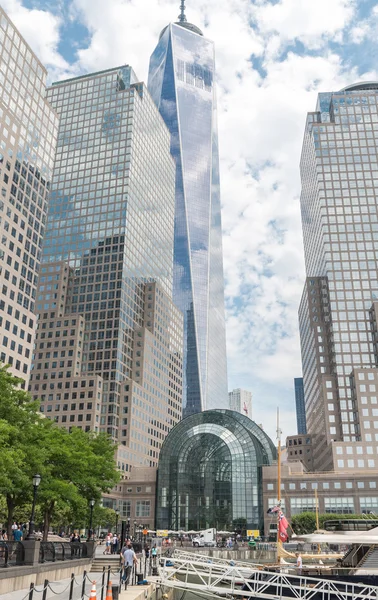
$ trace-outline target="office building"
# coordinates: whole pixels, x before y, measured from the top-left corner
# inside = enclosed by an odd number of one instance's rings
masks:
[[[224,290],[218,146],[214,51],[214,43],[205,38],[198,27],[187,22],[182,1],[179,21],[166,27],[162,32],[157,46],[150,59],[148,88],[171,133],[171,150],[176,166],[176,190],[173,300],[184,315],[184,416],[209,409],[227,408],[227,375],[224,306]]]
[[[301,435],[302,434],[307,434],[304,394],[303,378],[294,378],[295,401],[296,407],[297,429],[297,433]]]
[[[300,331],[307,431],[311,435],[315,470],[331,470],[376,473],[378,465],[378,364],[376,348],[376,315],[378,292],[377,258],[378,220],[378,83],[368,82],[349,86],[338,92],[319,94],[316,110],[307,116],[301,161],[302,194],[301,203],[306,271],[307,275],[299,312]]]
[[[315,473],[307,473],[300,461],[282,465],[281,474],[281,506],[290,523],[293,516],[306,512],[316,512],[316,502],[318,502],[319,514],[337,514],[347,516],[353,514],[365,514],[376,513],[378,509],[377,480],[373,473],[355,471],[335,474],[333,472]],[[268,509],[277,505],[277,466],[263,466],[264,526],[265,535],[274,534],[277,529],[277,518],[267,513]]]
[[[42,244],[46,223],[50,186],[57,134],[58,118],[45,97],[46,70],[0,6],[0,176],[1,180],[0,219],[1,244],[0,251],[0,362],[10,365],[10,372],[24,380],[24,387],[29,379],[36,325],[35,301]]]
[[[252,419],[252,393],[246,390],[240,389],[242,388],[237,388],[230,392],[229,393],[229,408],[242,414]]]
[[[128,475],[132,466],[156,467],[162,442],[172,426],[180,420],[182,411],[182,316],[172,301],[172,289],[175,167],[170,152],[169,133],[150,95],[128,65],[53,84],[47,91],[48,98],[60,117],[60,123],[48,225],[46,232],[37,301],[39,319],[31,392],[42,399],[42,412],[66,428],[74,426],[109,433],[119,445],[117,461],[121,471]]]
[[[314,470],[313,452],[313,448],[311,435],[307,434],[299,434],[294,436],[289,436],[286,440],[286,456],[287,462],[292,462],[301,461],[307,472],[310,472]]]
[[[268,436],[250,419],[236,411],[224,410],[211,410],[189,416],[174,427],[164,442],[160,457],[157,480],[156,529],[191,530],[199,530],[214,527],[218,530],[232,531],[235,526],[235,521],[242,519],[248,529],[261,530],[263,524],[262,465],[271,465],[276,458],[276,448]]]

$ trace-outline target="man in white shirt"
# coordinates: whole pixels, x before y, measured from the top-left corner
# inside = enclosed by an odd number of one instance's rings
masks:
[[[130,543],[122,550],[122,560],[124,567],[124,571],[122,579],[125,583],[125,590],[127,587],[134,564],[137,564],[137,559],[134,551]]]

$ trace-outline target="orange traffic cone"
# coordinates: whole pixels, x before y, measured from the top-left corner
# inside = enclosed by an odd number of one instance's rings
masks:
[[[112,600],[112,583],[110,580],[109,582],[106,596],[106,600]]]
[[[92,588],[90,594],[90,599],[95,600],[96,600],[96,583],[94,580],[92,583]]]

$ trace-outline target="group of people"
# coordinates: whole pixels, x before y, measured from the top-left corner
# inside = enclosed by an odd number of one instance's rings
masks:
[[[105,547],[104,554],[116,554],[118,553],[119,545],[119,540],[117,534],[113,534],[110,532],[106,535],[105,542],[106,546]]]
[[[25,539],[27,530],[26,525],[27,524],[18,524],[14,522],[11,529],[12,533],[10,539],[8,537],[7,531],[4,529],[1,530],[0,537],[0,541],[14,541],[19,542]]]

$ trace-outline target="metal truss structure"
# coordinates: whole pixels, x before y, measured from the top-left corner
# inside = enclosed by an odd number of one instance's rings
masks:
[[[159,570],[160,581],[161,585],[179,590],[187,590],[203,596],[217,596],[227,598],[257,598],[271,600],[335,600],[378,600],[378,590],[377,586],[303,576],[289,575],[285,573],[267,571],[252,564],[214,559],[194,553],[176,551],[171,558],[166,557],[162,560]]]

